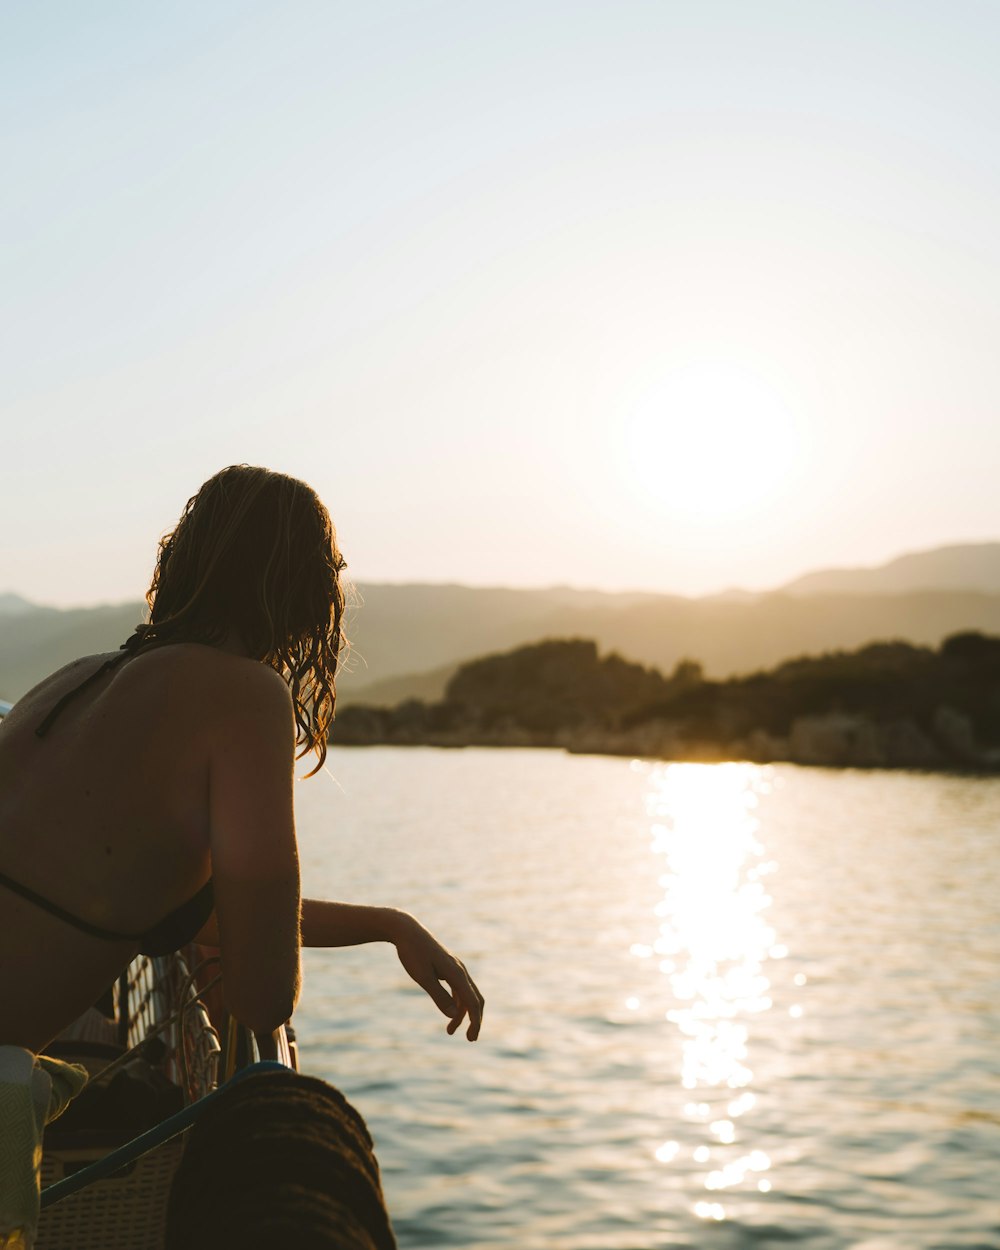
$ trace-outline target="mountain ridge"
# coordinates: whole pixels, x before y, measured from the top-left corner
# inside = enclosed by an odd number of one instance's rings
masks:
[[[767,595],[849,593],[856,588],[864,593],[891,593],[926,590],[962,590],[1000,593],[1000,539],[953,544],[903,553],[877,565],[833,566],[808,572],[770,589],[752,591],[736,586],[695,596],[666,591],[632,590],[610,590],[557,583],[540,587],[515,587],[499,585],[471,585],[463,582],[379,581],[359,583],[353,588],[361,595],[370,590],[381,592],[447,593],[522,596],[539,596],[561,603],[613,603],[625,606],[666,599],[693,602],[747,602]],[[29,600],[15,591],[0,591],[0,614],[30,610],[70,611],[120,607],[126,601],[104,602],[58,609]]]
[[[931,549],[905,553],[879,565],[822,569],[805,574],[780,587],[782,593],[797,595],[823,593],[904,593],[922,590],[976,590],[1000,594],[1000,541],[986,541],[975,543],[951,544]]]
[[[680,659],[698,659],[708,675],[721,678],[763,669],[792,657],[860,646],[876,640],[903,639],[919,645],[937,646],[949,635],[968,629],[1000,634],[1000,546],[999,542],[955,546],[903,556],[863,573],[891,570],[882,580],[868,578],[869,590],[828,591],[829,578],[852,570],[827,570],[809,574],[772,593],[729,592],[696,598],[645,592],[596,591],[562,586],[539,589],[468,587],[457,583],[360,583],[346,615],[347,635],[353,646],[338,684],[342,701],[400,702],[408,698],[436,699],[458,665],[479,657],[548,638],[593,637],[602,648],[669,672]],[[49,672],[83,653],[114,650],[129,635],[145,609],[140,601],[87,608],[59,609],[34,605],[10,591],[0,594],[0,697],[16,699]],[[941,579],[978,578],[978,588],[897,590],[906,579],[930,577],[929,569]]]

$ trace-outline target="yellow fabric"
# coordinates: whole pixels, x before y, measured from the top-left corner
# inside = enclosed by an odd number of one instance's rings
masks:
[[[0,1045],[0,1250],[32,1250],[39,1215],[42,1138],[45,1125],[59,1116],[87,1082],[87,1070],[81,1066],[34,1054],[22,1047]]]

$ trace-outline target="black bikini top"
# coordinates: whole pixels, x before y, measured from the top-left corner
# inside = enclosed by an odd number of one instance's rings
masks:
[[[209,919],[214,907],[213,883],[211,877],[195,895],[175,909],[144,933],[128,934],[108,930],[92,924],[61,907],[0,872],[0,884],[82,932],[108,941],[131,941],[138,944],[140,953],[147,955],[163,955],[171,952],[191,941]],[[120,647],[121,654],[113,657],[61,697],[45,716],[35,730],[37,737],[44,737],[67,704],[106,672],[136,654],[142,643],[143,626]]]
[[[214,905],[213,884],[211,879],[193,896],[149,929],[141,934],[129,934],[108,930],[86,921],[4,874],[0,872],[0,885],[88,935],[110,941],[129,941],[137,944],[141,954],[153,956],[169,954],[192,941],[211,915]]]

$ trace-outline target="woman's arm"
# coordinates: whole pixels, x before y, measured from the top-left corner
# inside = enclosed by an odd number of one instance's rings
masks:
[[[294,731],[291,699],[285,682],[274,670],[248,662],[227,672],[228,686],[218,704],[227,714],[220,716],[211,749],[209,787],[210,844],[218,942],[221,954],[225,1000],[234,1016],[257,1033],[270,1033],[291,1016],[299,991],[299,875],[292,802]]]
[[[481,1029],[484,999],[461,961],[449,952],[412,915],[394,908],[351,904],[327,900],[303,899],[301,915],[301,937],[304,946],[334,948],[384,941],[394,945],[403,968],[449,1019],[447,1032],[453,1035],[467,1015],[469,1022],[465,1036],[475,1041]],[[207,946],[219,946],[218,924],[213,914],[195,940]]]
[[[393,908],[353,904],[317,899],[303,899],[301,917],[302,945],[312,947],[343,947],[382,941],[392,942],[399,927],[399,921],[405,914]]]
[[[447,1030],[452,1035],[468,1016],[467,1038],[475,1041],[482,1025],[483,998],[462,963],[411,915],[396,909],[308,899],[300,906],[297,847],[294,827],[292,793],[294,728],[290,696],[284,680],[272,669],[253,664],[232,671],[232,688],[216,701],[228,712],[212,746],[210,769],[210,838],[216,913],[195,940],[221,949],[224,992],[230,1011],[257,1033],[268,1033],[290,1017],[298,995],[300,940],[312,947],[338,947],[378,941],[392,942],[404,969],[449,1019]]]
[[[484,1000],[461,960],[452,954],[410,914],[394,908],[358,905],[325,900],[305,899],[302,904],[301,929],[303,946],[339,947],[382,941],[393,943],[404,969],[450,1020],[446,1031],[453,1035],[467,1015],[469,1021],[466,1037],[475,1041],[481,1029]]]

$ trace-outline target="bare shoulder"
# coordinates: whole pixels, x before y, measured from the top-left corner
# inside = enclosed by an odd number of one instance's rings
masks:
[[[59,692],[64,688],[78,683],[88,677],[102,665],[117,656],[120,652],[110,652],[87,655],[73,659],[43,678],[18,701],[19,704],[34,699],[36,695],[45,696],[52,692]]]
[[[107,653],[83,656],[68,662],[42,679],[17,699],[11,712],[4,722],[10,731],[24,722],[36,721],[56,700],[88,678],[117,653]]]
[[[252,659],[228,654],[208,648],[199,648],[199,661],[211,667],[214,687],[227,689],[235,695],[241,695],[254,701],[268,703],[278,707],[290,705],[291,698],[287,683],[277,671],[268,665]]]
[[[290,692],[282,676],[266,664],[201,644],[176,643],[139,654],[121,668],[109,693],[120,716],[136,716],[136,708],[156,707],[159,727],[167,738],[180,737],[194,748],[213,751],[226,741],[235,745],[250,733],[258,740],[262,735],[284,741],[294,723]]]
[[[268,724],[285,732],[292,719],[292,701],[287,683],[276,670],[255,660],[222,652],[208,647],[178,645],[169,649],[174,654],[168,658],[178,671],[177,676],[195,698],[206,720],[232,731],[236,726],[252,722],[258,730]],[[161,654],[168,656],[166,647]]]

